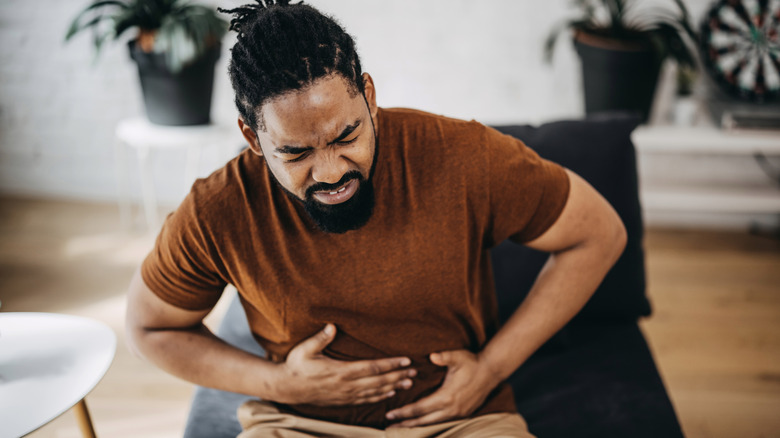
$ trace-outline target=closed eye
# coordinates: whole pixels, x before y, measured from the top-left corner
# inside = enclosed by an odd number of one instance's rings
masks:
[[[354,143],[357,139],[358,136],[356,136],[351,139],[347,140],[344,140],[336,142],[337,145],[348,145]]]
[[[309,152],[307,151],[300,154],[293,158],[289,159],[285,159],[285,162],[289,163],[298,162],[302,160],[308,156],[309,154]]]

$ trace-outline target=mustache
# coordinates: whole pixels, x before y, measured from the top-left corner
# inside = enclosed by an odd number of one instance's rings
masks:
[[[311,186],[307,189],[305,194],[307,199],[311,198],[315,192],[324,191],[332,191],[339,188],[348,182],[355,179],[361,182],[363,178],[361,173],[357,170],[353,170],[348,172],[343,175],[341,179],[337,182],[332,184],[324,183],[316,183]]]

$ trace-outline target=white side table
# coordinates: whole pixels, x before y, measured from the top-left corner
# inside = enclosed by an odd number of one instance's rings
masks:
[[[632,138],[638,152],[646,154],[693,155],[753,156],[780,156],[780,131],[729,131],[710,126],[687,127],[683,126],[642,126],[633,131]],[[744,187],[664,187],[644,188],[641,193],[643,207],[654,210],[690,212],[771,213],[780,213],[780,190],[775,186],[768,184],[766,188]],[[757,166],[756,171],[762,170]]]
[[[151,124],[144,116],[121,120],[116,127],[117,151],[117,173],[119,180],[119,205],[123,224],[129,224],[130,204],[128,190],[129,185],[125,150],[129,147],[135,150],[139,163],[144,213],[149,230],[156,231],[159,226],[157,211],[157,198],[154,186],[154,177],[150,161],[153,149],[164,149],[181,148],[185,150],[185,187],[189,186],[197,176],[202,151],[205,147],[214,146],[226,148],[239,144],[241,137],[238,128],[215,124],[187,126],[167,126]]]
[[[8,312],[0,314],[0,438],[16,438],[26,435],[51,421],[73,407],[84,437],[96,437],[84,399],[103,377],[112,362],[116,347],[116,338],[112,330],[102,323],[84,318],[62,314]]]

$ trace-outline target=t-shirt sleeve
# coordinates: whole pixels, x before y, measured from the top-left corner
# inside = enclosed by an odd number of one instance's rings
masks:
[[[192,193],[182,203],[176,211],[168,216],[157,239],[153,249],[142,263],[141,274],[146,285],[161,299],[174,306],[189,310],[204,310],[213,307],[220,297],[227,283],[219,273],[215,250],[207,237],[209,234],[201,223]]]
[[[563,167],[555,163],[544,159],[518,139],[489,128],[485,134],[488,158],[490,207],[491,211],[491,225],[490,234],[491,244],[495,245],[510,237],[519,243],[528,242],[538,237],[550,228],[560,215],[568,198],[569,190],[569,179]]]

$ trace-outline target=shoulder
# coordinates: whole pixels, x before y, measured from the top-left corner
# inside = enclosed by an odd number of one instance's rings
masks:
[[[245,214],[240,214],[240,210],[248,206],[248,199],[258,197],[258,169],[265,170],[260,157],[255,156],[251,151],[245,150],[205,178],[200,178],[194,182],[189,192],[176,211],[173,216],[178,216],[177,220],[198,228],[211,229],[219,228],[246,216]]]
[[[199,207],[222,208],[234,204],[242,198],[246,198],[246,192],[257,185],[258,169],[264,172],[264,167],[261,162],[262,158],[255,156],[249,149],[245,150],[208,176],[195,181],[188,196],[198,203]]]
[[[502,133],[495,129],[473,120],[467,121],[412,109],[398,108],[391,108],[381,110],[379,132],[380,144],[396,147],[404,151],[405,156],[426,161],[433,160],[440,165],[444,165],[443,160],[451,161],[454,165],[479,169],[487,168],[491,156],[500,161],[509,156],[521,157],[534,156],[533,152],[519,139]]]
[[[471,142],[484,139],[489,128],[473,119],[469,121],[431,113],[414,109],[402,108],[384,108],[380,109],[379,126],[380,135],[392,138],[399,138],[431,141],[435,139],[460,142]]]

